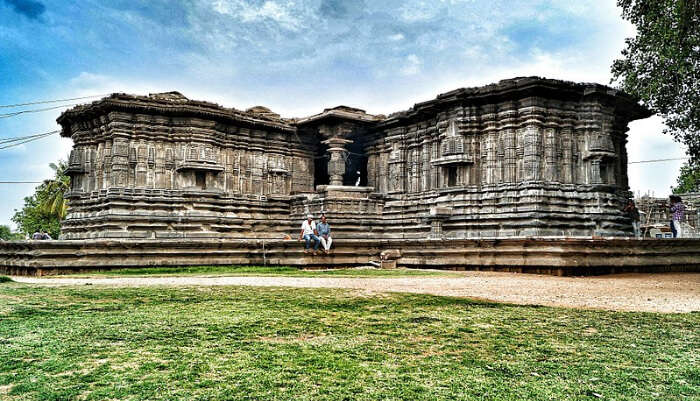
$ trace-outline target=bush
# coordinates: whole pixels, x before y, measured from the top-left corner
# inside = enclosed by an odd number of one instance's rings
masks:
[[[0,283],[2,283],[13,282],[13,281],[10,277],[4,276],[0,276]]]

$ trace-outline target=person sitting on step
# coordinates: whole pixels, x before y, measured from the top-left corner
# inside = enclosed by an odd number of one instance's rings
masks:
[[[313,220],[313,217],[310,213],[302,224],[299,238],[300,242],[303,239],[305,242],[305,248],[304,253],[307,254],[310,252],[310,242],[314,240],[314,248],[313,252],[317,254],[320,243],[320,239],[316,234],[316,224]]]
[[[319,238],[325,254],[329,254],[332,242],[330,225],[327,223],[327,219],[325,215],[322,215],[321,221],[317,226],[317,233]]]

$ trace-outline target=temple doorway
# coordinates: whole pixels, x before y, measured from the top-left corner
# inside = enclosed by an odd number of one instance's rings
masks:
[[[202,190],[206,190],[206,172],[204,171],[195,171],[195,185],[198,189]]]
[[[368,180],[367,165],[368,167],[368,159],[363,150],[363,146],[357,142],[346,145],[346,150],[343,154],[343,160],[345,165],[342,186],[367,186]],[[314,158],[314,187],[321,185],[328,185],[330,181],[328,166],[330,160],[330,156],[328,152],[328,146],[324,144],[319,144],[317,152]]]
[[[329,185],[328,162],[328,155],[323,156],[318,156],[314,158],[314,187],[321,185]]]
[[[367,186],[367,171],[368,159],[364,152],[364,146],[358,138],[346,146],[347,151],[345,155],[346,159],[346,171],[343,180],[343,185],[348,186]]]

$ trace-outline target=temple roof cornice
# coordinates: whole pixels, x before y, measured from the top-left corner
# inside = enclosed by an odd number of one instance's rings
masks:
[[[427,115],[433,115],[452,105],[458,104],[475,105],[494,104],[531,97],[543,97],[549,99],[576,101],[599,98],[611,101],[630,121],[651,116],[651,112],[646,108],[638,103],[635,98],[616,89],[604,85],[593,83],[581,83],[536,77],[518,77],[500,81],[496,83],[479,87],[461,88],[440,94],[434,99],[416,104],[408,110],[391,114],[385,120],[378,124],[378,128],[387,128],[423,118]]]
[[[192,100],[186,98],[177,92],[168,92],[160,94],[152,94],[148,96],[141,96],[117,93],[90,103],[74,107],[64,112],[58,117],[57,122],[64,127],[61,136],[71,136],[70,131],[66,129],[73,123],[92,119],[113,111],[132,113],[139,113],[172,117],[189,117],[210,119],[215,121],[228,122],[234,122],[250,128],[265,128],[280,131],[292,132],[296,129],[284,119],[270,117],[270,114],[257,114],[254,110],[246,112],[231,108],[226,108],[214,103]]]
[[[630,121],[651,116],[651,112],[632,97],[616,89],[604,85],[592,83],[580,83],[536,77],[518,77],[479,87],[461,88],[440,94],[434,99],[416,104],[409,109],[386,116],[369,114],[363,110],[346,106],[338,106],[308,117],[291,119],[284,118],[264,107],[257,106],[244,111],[208,102],[188,99],[178,92],[159,93],[142,96],[117,93],[93,102],[71,108],[60,115],[56,121],[63,126],[62,136],[72,136],[71,125],[78,122],[87,122],[114,111],[166,117],[182,117],[199,118],[254,129],[262,129],[289,133],[304,129],[314,130],[320,126],[348,123],[362,130],[369,128],[383,130],[403,126],[432,117],[454,106],[473,106],[480,107],[491,105],[487,114],[495,117],[498,113],[513,112],[509,117],[514,124],[522,110],[535,105],[518,104],[522,99],[537,98],[558,101],[584,102],[583,107],[593,107],[586,112],[598,113],[596,104],[602,103],[613,107],[620,118],[619,125],[625,125]]]

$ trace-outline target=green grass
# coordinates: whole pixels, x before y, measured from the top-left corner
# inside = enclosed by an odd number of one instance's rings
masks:
[[[0,283],[4,283],[13,282],[13,280],[9,277],[0,275]]]
[[[349,290],[230,287],[160,288],[46,287],[11,283],[0,287],[0,400],[34,400],[536,400],[697,400],[700,395],[699,347],[700,343],[700,314],[625,313],[483,303],[456,298],[402,294],[372,294]]]
[[[359,269],[343,268],[324,270],[305,270],[294,267],[280,266],[194,266],[190,267],[157,267],[125,268],[96,272],[74,274],[69,276],[78,277],[117,276],[172,276],[193,275],[232,276],[286,276],[309,277],[324,277],[328,276],[339,277],[394,277],[417,276],[455,276],[455,272],[432,270],[398,269]]]

